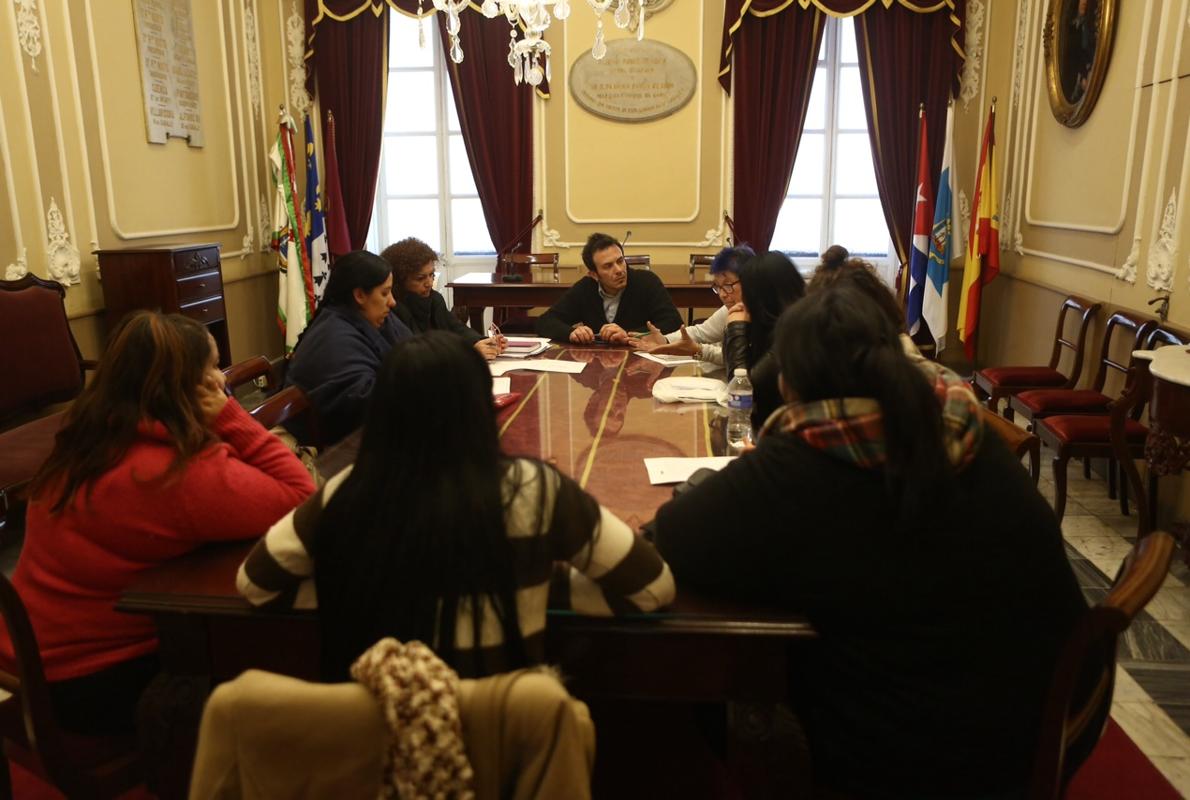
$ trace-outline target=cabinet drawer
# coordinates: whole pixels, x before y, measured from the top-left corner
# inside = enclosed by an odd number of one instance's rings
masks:
[[[173,256],[173,264],[175,273],[179,278],[218,270],[220,263],[219,251],[217,247],[199,249],[176,252]]]
[[[180,313],[204,324],[225,318],[225,313],[223,299],[221,295],[212,296],[187,304],[180,305]]]
[[[219,271],[215,270],[208,272],[202,273],[187,277],[177,279],[177,292],[179,305],[185,305],[194,301],[222,294],[221,280]]]

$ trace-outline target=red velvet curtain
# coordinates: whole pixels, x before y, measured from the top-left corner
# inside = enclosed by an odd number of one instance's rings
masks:
[[[787,192],[802,133],[826,17],[815,8],[805,12],[781,13],[770,16],[743,16],[734,34],[734,193],[733,204],[736,241],[749,244],[760,253],[768,249],[774,233],[777,218]]]
[[[497,252],[501,253],[514,244],[514,238],[529,224],[532,217],[533,156],[532,149],[532,86],[514,84],[512,69],[508,66],[509,27],[501,17],[491,21],[469,10],[460,14],[460,34],[464,55],[463,61],[456,65],[448,56],[446,62],[462,132],[488,229]],[[445,50],[449,49],[448,35],[445,29],[445,15],[439,13],[439,29]]]
[[[334,114],[336,154],[340,172],[343,206],[352,248],[364,248],[373,212],[382,143],[384,106],[384,87],[387,74],[388,7],[383,3],[362,3],[358,0],[306,0],[308,89],[315,86],[321,108]],[[323,142],[327,141],[324,123]]]
[[[946,108],[963,63],[963,55],[954,38],[965,7],[965,0],[956,0],[953,12],[917,13],[901,5],[884,6],[877,4],[856,18],[855,27],[865,105],[876,178],[887,225],[901,265],[907,264],[913,222],[919,140],[918,108],[925,103],[931,180],[937,180],[944,142]]]

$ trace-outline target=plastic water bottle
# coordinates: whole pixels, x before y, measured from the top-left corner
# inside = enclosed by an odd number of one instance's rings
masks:
[[[751,416],[753,397],[753,389],[745,368],[737,368],[728,386],[728,400],[729,414],[726,432],[728,455],[739,456],[746,446],[752,444],[752,433]]]

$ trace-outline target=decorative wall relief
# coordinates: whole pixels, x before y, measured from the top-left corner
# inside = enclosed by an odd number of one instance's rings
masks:
[[[22,248],[21,253],[15,262],[8,264],[5,271],[4,279],[10,281],[16,280],[28,274],[27,259],[26,260],[27,248]]]
[[[697,245],[703,247],[722,247],[724,244],[725,226],[725,222],[721,221],[718,226],[707,230],[704,235],[704,239]]]
[[[1137,277],[1137,272],[1140,255],[1140,251],[1141,241],[1140,237],[1135,237],[1128,255],[1118,271],[1116,275],[1117,278],[1131,284],[1135,284]]]
[[[970,203],[963,189],[959,189],[958,195],[960,215],[962,219],[963,231],[965,232],[970,231],[971,211]]]
[[[257,32],[257,24],[255,10],[251,0],[245,4],[244,15],[245,41],[247,57],[247,69],[250,91],[250,98],[255,113],[258,118],[262,115],[262,94],[260,54]]]
[[[598,61],[588,52],[578,57],[572,66],[567,84],[576,104],[598,117],[619,122],[640,123],[667,117],[684,107],[695,94],[698,79],[696,67],[690,57],[675,47],[653,40],[619,39],[606,43],[606,56]]]
[[[270,248],[270,243],[272,231],[272,224],[270,212],[265,197],[263,193],[261,193],[258,200],[258,215],[259,229],[261,233],[259,245],[260,252],[267,252]]]
[[[36,0],[14,0],[17,7],[17,36],[20,47],[30,58],[32,71],[38,72],[36,59],[40,54],[42,49],[41,38],[41,30],[36,9]]]
[[[65,222],[54,198],[52,198],[47,214],[48,245],[47,249],[49,277],[66,286],[79,283],[80,273],[80,255],[78,250],[71,242],[69,234],[66,229]]]
[[[960,97],[963,103],[964,111],[968,110],[970,102],[979,94],[982,74],[983,51],[984,47],[983,28],[985,20],[985,8],[982,0],[969,0],[966,10],[966,31],[964,48],[966,53],[966,58],[963,65],[960,88]]]
[[[311,103],[305,87],[306,75],[304,58],[305,48],[304,20],[295,3],[292,13],[286,20],[288,74],[291,111],[298,120],[306,113]]]
[[[202,147],[203,140],[199,82],[190,0],[134,0],[134,12],[148,142],[164,144],[169,137],[184,138],[192,147]]]
[[[1176,189],[1171,194],[1164,211],[1162,223],[1157,240],[1150,250],[1147,266],[1147,286],[1160,291],[1172,291],[1176,252],[1176,242],[1175,238],[1177,206]]]
[[[1011,104],[1015,107],[1019,104],[1025,67],[1026,55],[1025,47],[1030,16],[1030,6],[1031,0],[1021,0],[1018,13],[1014,50],[1014,69],[1011,96]]]

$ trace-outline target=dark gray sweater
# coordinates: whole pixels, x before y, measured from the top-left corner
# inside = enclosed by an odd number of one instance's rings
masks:
[[[651,322],[665,334],[680,328],[681,318],[662,282],[654,273],[646,270],[628,269],[628,282],[621,294],[614,322],[626,331],[647,331],[646,322]],[[567,341],[574,325],[580,323],[587,324],[597,335],[602,326],[608,323],[596,280],[588,275],[577,282],[546,312],[538,318],[535,327],[538,336]]]

